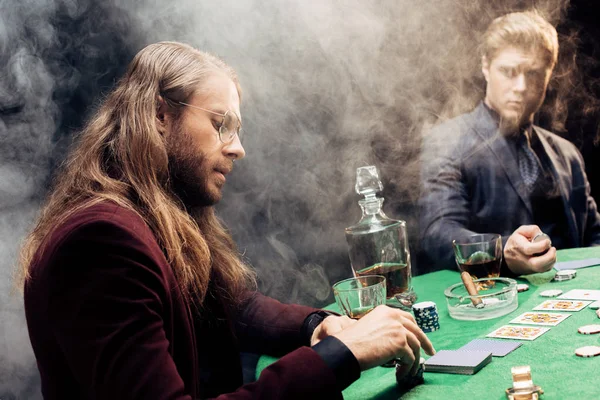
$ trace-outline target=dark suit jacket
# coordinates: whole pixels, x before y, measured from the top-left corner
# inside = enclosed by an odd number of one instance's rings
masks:
[[[424,139],[422,165],[420,209],[420,264],[421,272],[445,268],[456,269],[451,242],[475,233],[500,233],[505,241],[519,225],[534,224],[530,201],[519,171],[517,161],[504,136],[499,133],[497,123],[486,107],[482,103],[470,113],[462,115],[435,128]],[[576,247],[600,244],[600,219],[595,202],[590,195],[590,188],[585,172],[583,158],[574,145],[556,135],[534,125],[535,131],[551,164],[551,171],[558,185],[567,223],[569,241]]]
[[[314,350],[308,346],[306,335],[301,335],[301,327],[306,317],[316,309],[297,305],[285,305],[257,293],[252,294],[239,313],[231,319],[214,298],[207,296],[203,312],[197,313],[183,301],[172,271],[152,232],[139,216],[114,204],[103,203],[76,213],[54,231],[44,252],[38,255],[31,269],[32,276],[25,288],[25,308],[30,336],[41,376],[43,396],[47,399],[186,399],[213,397],[237,399],[260,398],[302,399],[311,398],[342,398],[334,373]],[[243,386],[239,354],[240,350],[280,356],[290,352],[263,372],[257,382]]]

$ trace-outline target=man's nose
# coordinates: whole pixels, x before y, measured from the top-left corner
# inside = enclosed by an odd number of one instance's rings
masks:
[[[526,78],[524,73],[520,73],[515,77],[514,86],[514,90],[517,91],[522,92],[526,90],[527,86]]]
[[[225,155],[230,158],[238,160],[243,158],[245,155],[245,151],[240,139],[238,135],[236,134],[231,142],[227,143],[223,148]]]

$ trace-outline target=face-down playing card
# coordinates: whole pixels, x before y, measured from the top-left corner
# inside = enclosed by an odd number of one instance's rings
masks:
[[[508,354],[513,351],[519,347],[523,344],[522,342],[512,341],[506,341],[490,339],[475,339],[460,348],[460,350],[483,351],[487,351],[491,352],[494,357],[502,357]]]
[[[425,361],[423,367],[425,372],[435,372],[459,374],[474,374],[490,362],[492,358],[492,353],[488,351],[473,351],[460,349],[458,350],[440,350],[432,357]]]

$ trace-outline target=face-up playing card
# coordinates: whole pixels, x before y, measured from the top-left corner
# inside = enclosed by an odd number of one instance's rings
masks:
[[[584,308],[592,302],[588,301],[574,300],[576,301],[568,300],[547,300],[542,303],[534,308],[532,309],[535,311],[547,311],[551,310],[562,311],[579,311]]]
[[[573,289],[559,296],[558,299],[584,300],[600,300],[600,290]]]
[[[543,326],[555,326],[570,316],[570,314],[551,313],[537,312],[526,312],[513,320],[509,323],[518,324],[540,325]]]
[[[520,342],[515,342],[505,341],[490,339],[475,339],[470,342],[459,349],[459,350],[482,351],[487,351],[492,352],[492,355],[496,357],[502,357],[508,354],[513,351],[519,347],[524,343]]]
[[[497,338],[514,339],[527,340],[531,341],[534,340],[549,330],[551,328],[539,327],[513,326],[509,325],[505,325],[491,333],[486,336],[488,337]]]

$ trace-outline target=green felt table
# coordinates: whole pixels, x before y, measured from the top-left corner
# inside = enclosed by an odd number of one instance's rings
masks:
[[[575,355],[575,348],[591,345],[600,345],[600,335],[583,335],[576,332],[580,326],[600,323],[593,309],[584,308],[533,341],[524,341],[522,346],[504,357],[494,357],[492,362],[474,375],[462,375],[435,373],[424,373],[425,384],[417,386],[403,395],[402,399],[499,399],[505,399],[505,389],[512,386],[511,366],[530,365],[534,384],[542,386],[545,399],[600,399],[600,388],[597,377],[600,366],[600,357],[584,358]],[[460,273],[453,271],[440,271],[413,278],[413,285],[419,297],[418,301],[433,301],[437,304],[441,329],[427,334],[436,349],[457,349],[476,338],[481,338],[523,313],[531,310],[546,299],[538,294],[546,289],[560,289],[565,292],[572,289],[600,289],[600,266],[579,269],[575,279],[561,282],[549,282],[545,279],[517,279],[521,283],[529,283],[530,290],[518,294],[519,305],[517,310],[496,319],[481,321],[457,321],[449,316],[443,291],[449,286],[460,281]],[[361,373],[361,377],[343,392],[344,399],[393,399],[399,397],[393,368],[377,367]],[[563,250],[558,251],[558,262],[600,257],[600,247]],[[277,359],[263,355],[258,361],[257,374]],[[336,310],[335,304],[327,309]]]

